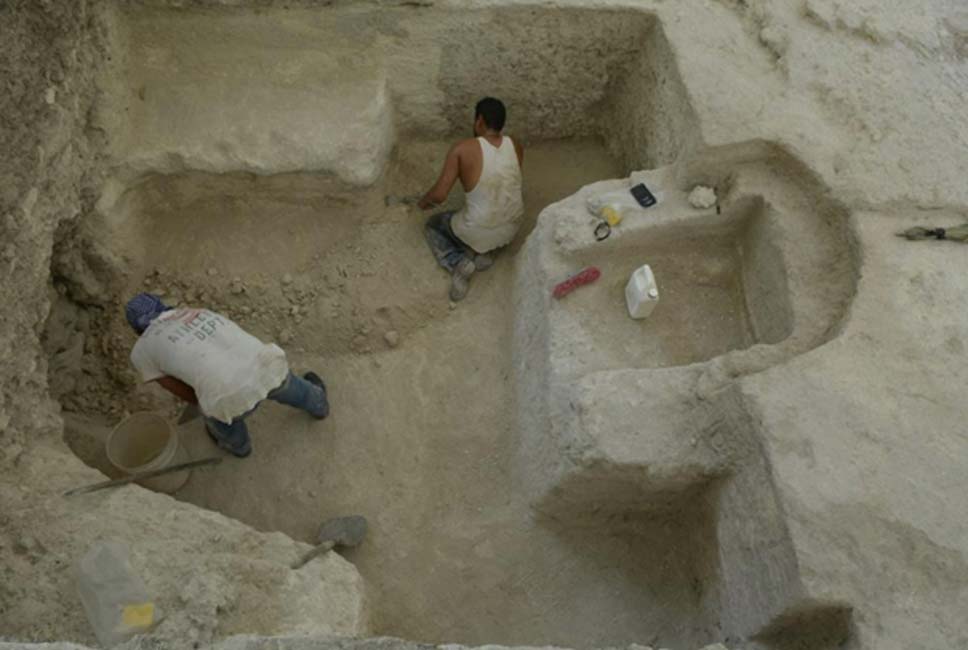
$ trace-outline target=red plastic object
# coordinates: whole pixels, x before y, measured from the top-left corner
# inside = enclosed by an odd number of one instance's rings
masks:
[[[556,285],[553,291],[553,297],[557,299],[563,298],[577,288],[581,286],[595,282],[602,275],[598,267],[590,266]]]

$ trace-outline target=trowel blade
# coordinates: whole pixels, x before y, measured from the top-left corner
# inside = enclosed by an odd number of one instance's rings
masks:
[[[188,404],[182,412],[177,422],[179,426],[200,417],[201,413],[198,404]]]
[[[332,541],[336,547],[354,547],[359,545],[365,537],[368,527],[368,523],[365,517],[357,515],[329,519],[320,526],[317,537],[317,543],[321,544],[327,542]]]

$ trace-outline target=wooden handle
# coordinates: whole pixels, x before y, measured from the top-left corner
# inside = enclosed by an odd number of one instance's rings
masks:
[[[173,465],[160,469],[134,473],[125,477],[106,481],[72,489],[64,493],[64,497],[97,491],[103,489],[125,485],[134,482],[201,466],[221,463],[222,457],[210,457],[208,458]]]
[[[333,549],[335,545],[335,541],[329,540],[318,545],[314,548],[306,553],[298,560],[290,566],[294,570],[300,568],[316,557],[325,553]]]

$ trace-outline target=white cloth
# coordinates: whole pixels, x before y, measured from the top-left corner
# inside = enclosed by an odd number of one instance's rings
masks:
[[[523,216],[522,182],[520,165],[511,137],[503,136],[500,147],[495,147],[482,136],[477,139],[482,150],[483,162],[481,176],[477,184],[466,196],[466,205],[452,218],[451,227],[454,234],[478,253],[484,253],[507,244],[513,239],[520,227]]]
[[[153,321],[135,344],[131,354],[131,360],[146,383],[168,375],[176,378],[194,388],[202,413],[227,423],[250,410],[271,391],[280,386],[288,375],[288,364],[283,350],[274,344],[265,344],[242,329],[228,318],[206,309],[173,309],[165,312]]]

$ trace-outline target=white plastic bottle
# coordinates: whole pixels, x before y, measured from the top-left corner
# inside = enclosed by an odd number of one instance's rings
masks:
[[[648,317],[656,306],[659,299],[658,288],[651,268],[647,265],[643,265],[634,271],[631,275],[625,290],[626,303],[630,316],[634,319],[642,319]]]
[[[85,612],[99,642],[105,648],[109,648],[135,635],[148,631],[159,619],[159,612],[149,597],[141,578],[131,569],[126,546],[116,542],[100,541],[94,544],[79,562],[77,567],[78,589]]]

